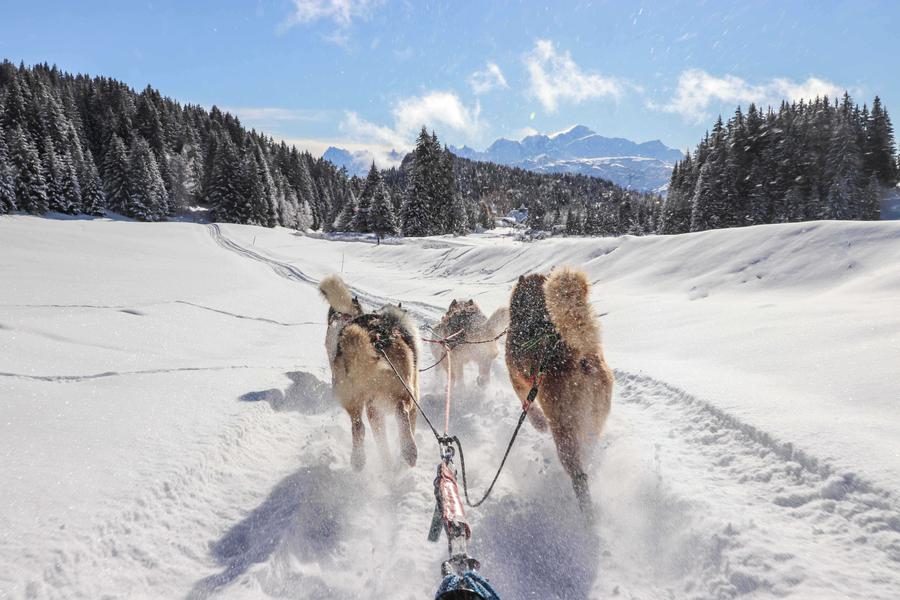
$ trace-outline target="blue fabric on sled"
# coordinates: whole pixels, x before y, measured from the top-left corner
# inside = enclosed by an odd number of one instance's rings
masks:
[[[443,580],[435,596],[435,600],[439,600],[445,594],[455,591],[460,591],[465,590],[477,594],[485,600],[500,600],[500,598],[490,585],[487,580],[475,571],[467,571],[462,577],[455,574],[447,575]]]

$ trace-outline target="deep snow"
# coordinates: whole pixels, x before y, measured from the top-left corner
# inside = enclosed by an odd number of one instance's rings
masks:
[[[0,455],[0,598],[158,597],[428,598],[436,586],[445,546],[424,541],[433,505],[434,446],[425,427],[419,427],[420,462],[415,469],[381,467],[373,448],[363,477],[349,470],[349,422],[330,398],[323,341],[325,308],[312,283],[339,269],[369,306],[400,299],[419,319],[433,320],[453,297],[475,297],[488,312],[505,301],[518,274],[566,263],[584,267],[595,282],[594,300],[603,320],[607,358],[618,374],[613,411],[590,473],[600,524],[585,532],[550,440],[527,427],[491,501],[469,513],[474,525],[473,551],[504,598],[769,598],[896,598],[900,593],[900,385],[900,223],[814,223],[769,226],[666,237],[552,240],[528,244],[494,236],[420,239],[378,246],[361,241],[329,241],[255,227],[45,219],[19,216],[0,219]],[[519,408],[498,360],[490,387],[457,394],[452,427],[464,441],[474,490],[482,491],[499,459]],[[432,372],[423,381],[426,409],[437,414],[441,383]]]

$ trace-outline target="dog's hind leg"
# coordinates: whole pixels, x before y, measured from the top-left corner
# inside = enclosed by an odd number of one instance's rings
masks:
[[[385,467],[390,466],[391,462],[387,438],[386,435],[383,416],[380,410],[373,401],[367,404],[367,416],[380,454]]]
[[[576,498],[582,512],[589,522],[593,522],[593,507],[588,482],[588,477],[582,465],[581,446],[576,430],[571,423],[563,423],[551,422],[551,430],[557,449],[561,464],[571,479]]]
[[[479,387],[485,387],[490,383],[491,375],[492,357],[481,357],[478,361],[479,374],[477,378],[476,382]]]
[[[406,406],[405,398],[400,397],[396,399],[396,410],[395,410],[398,426],[402,456],[410,466],[415,466],[417,459],[417,448],[413,433],[415,415],[411,419],[410,412]]]
[[[365,428],[362,419],[362,409],[360,404],[347,409],[351,419],[352,437],[351,466],[358,471],[364,467],[366,460],[364,448]]]

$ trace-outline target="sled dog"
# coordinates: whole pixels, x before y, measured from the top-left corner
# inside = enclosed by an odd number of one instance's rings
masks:
[[[498,342],[495,338],[507,327],[509,320],[509,311],[507,307],[498,308],[490,317],[486,317],[474,300],[460,300],[454,299],[442,319],[433,329],[435,336],[442,339],[453,335],[447,344],[450,349],[449,359],[452,376],[452,387],[456,387],[463,381],[463,371],[466,364],[475,363],[478,369],[477,385],[483,387],[490,382],[492,361],[499,355]],[[430,344],[435,361],[440,361],[439,367],[446,375],[448,358],[441,360],[446,350],[439,344]],[[470,343],[483,341],[486,343]]]
[[[397,420],[402,456],[410,466],[414,466],[417,458],[417,449],[414,437],[416,418],[414,403],[390,366],[381,354],[383,350],[417,400],[419,392],[418,372],[419,352],[419,339],[418,330],[401,307],[389,305],[374,312],[365,312],[342,279],[336,275],[330,275],[320,282],[319,289],[329,304],[326,348],[332,373],[332,384],[335,395],[350,416],[352,431],[351,465],[358,471],[365,466],[363,410],[365,410],[377,444],[386,465],[391,462],[384,428],[383,411],[392,411]]]
[[[562,465],[571,479],[580,508],[588,518],[592,519],[592,508],[587,476],[584,463],[591,443],[599,436],[610,409],[614,375],[603,357],[598,320],[589,302],[590,283],[583,272],[569,268],[557,268],[548,276],[533,274],[520,277],[511,295],[510,308],[510,325],[506,341],[506,361],[512,385],[524,406],[533,383],[539,384],[536,400],[529,410],[529,418],[537,429],[544,431],[549,427]]]

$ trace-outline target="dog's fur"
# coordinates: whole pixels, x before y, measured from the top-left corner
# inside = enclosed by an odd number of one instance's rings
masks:
[[[351,463],[356,470],[362,469],[365,463],[364,441],[365,433],[362,414],[365,410],[379,449],[386,464],[390,463],[382,410],[392,411],[397,418],[402,456],[410,466],[414,466],[417,458],[417,449],[414,437],[416,418],[414,403],[401,382],[379,351],[384,351],[418,401],[419,387],[418,377],[419,347],[418,330],[401,308],[388,305],[373,313],[365,313],[360,304],[340,277],[332,274],[321,281],[319,288],[329,305],[326,347],[331,368],[334,393],[350,416],[352,429],[352,446]]]
[[[452,375],[452,384],[455,388],[462,383],[465,364],[474,362],[478,368],[477,385],[484,386],[490,382],[492,361],[499,355],[498,341],[494,340],[509,324],[509,310],[505,307],[498,308],[490,317],[486,317],[474,300],[458,300],[454,299],[440,322],[433,329],[437,338],[444,338],[460,332],[447,343],[450,349],[449,359],[441,360],[445,351],[441,344],[430,344],[435,361],[440,361],[439,368],[446,374],[449,361]],[[471,343],[484,341],[487,343]]]
[[[506,361],[512,384],[524,407],[534,377],[538,377],[539,389],[535,403],[529,410],[530,421],[538,430],[546,430],[548,426],[554,439],[562,466],[571,478],[579,505],[588,518],[592,518],[592,507],[584,462],[591,443],[599,436],[610,409],[614,374],[604,360],[600,339],[598,320],[589,302],[589,281],[583,272],[568,268],[555,269],[548,277],[538,274],[520,277],[510,299],[510,326],[506,343]]]

